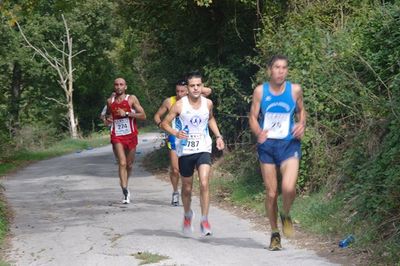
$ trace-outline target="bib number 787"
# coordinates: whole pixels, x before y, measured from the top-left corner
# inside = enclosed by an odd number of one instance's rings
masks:
[[[187,140],[187,145],[185,146],[189,147],[194,148],[199,146],[199,142],[201,141],[198,140],[189,140],[188,142]]]

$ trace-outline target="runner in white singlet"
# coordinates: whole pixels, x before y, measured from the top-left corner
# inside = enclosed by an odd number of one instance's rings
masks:
[[[193,231],[192,221],[194,216],[191,206],[191,200],[194,170],[197,169],[200,183],[200,199],[201,211],[200,228],[202,235],[207,236],[212,235],[210,224],[208,220],[209,206],[209,178],[211,166],[211,149],[212,141],[209,133],[209,129],[213,132],[216,138],[216,147],[220,150],[224,149],[224,143],[213,114],[213,104],[211,100],[201,96],[201,91],[203,87],[202,77],[199,72],[193,72],[188,74],[187,78],[188,88],[188,96],[184,97],[175,104],[162,122],[161,127],[169,133],[177,137],[176,145],[179,158],[179,170],[182,177],[182,200],[184,207],[183,233],[187,234]],[[171,121],[179,116],[182,128],[177,129],[171,128]],[[189,130],[188,135],[183,129],[187,126]]]

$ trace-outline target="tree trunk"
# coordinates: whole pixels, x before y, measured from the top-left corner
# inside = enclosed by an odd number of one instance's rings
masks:
[[[68,114],[70,130],[71,137],[74,139],[78,138],[78,125],[77,121],[75,117],[73,105],[73,74],[72,59],[73,55],[72,48],[72,38],[69,33],[69,29],[66,22],[64,18],[64,16],[62,16],[64,21],[66,31],[66,35],[68,48],[68,73],[67,78],[68,82],[67,95],[68,93],[67,98]]]
[[[16,61],[15,60],[13,67],[13,71],[11,85],[10,89],[11,95],[9,110],[11,118],[11,132],[14,136],[16,130],[19,128],[19,118],[20,102],[20,98],[22,86],[22,72],[21,65]]]
[[[72,38],[70,37],[69,28],[63,14],[61,15],[64,23],[66,34],[65,39],[61,40],[62,46],[62,50],[57,47],[54,43],[50,42],[55,49],[61,53],[61,58],[49,55],[46,49],[41,49],[36,47],[32,45],[26,37],[21,28],[18,22],[16,22],[20,33],[29,47],[46,60],[49,65],[57,72],[59,79],[58,81],[61,87],[64,91],[66,96],[66,103],[61,102],[55,99],[48,98],[67,108],[67,112],[68,124],[71,137],[75,139],[78,138],[78,120],[75,118],[73,106],[73,73],[72,58],[85,50],[82,50],[75,54],[73,54],[72,47]],[[67,45],[68,52],[65,51],[66,45]],[[66,63],[65,58],[68,58]]]

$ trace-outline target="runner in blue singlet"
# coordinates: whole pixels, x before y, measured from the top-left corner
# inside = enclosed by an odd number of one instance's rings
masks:
[[[281,241],[277,221],[278,208],[277,203],[278,194],[277,167],[280,171],[282,176],[282,186],[283,208],[280,215],[282,223],[282,230],[284,235],[288,237],[292,236],[294,232],[291,218],[289,213],[296,194],[296,184],[298,176],[299,164],[301,153],[301,149],[300,140],[304,133],[306,121],[306,113],[304,108],[302,90],[299,84],[293,84],[286,80],[288,73],[288,60],[286,56],[277,55],[272,58],[268,65],[269,82],[266,82],[256,87],[253,93],[253,98],[249,118],[249,123],[252,131],[257,138],[257,147],[261,170],[266,190],[266,208],[271,227],[271,240],[269,250],[281,250]]]

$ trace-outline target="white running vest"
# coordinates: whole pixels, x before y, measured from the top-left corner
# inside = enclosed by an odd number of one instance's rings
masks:
[[[187,144],[183,146],[180,139],[176,138],[176,149],[178,157],[204,152],[211,153],[212,147],[212,140],[209,134],[208,124],[209,116],[209,110],[207,104],[207,99],[201,95],[201,105],[199,109],[195,109],[190,105],[187,95],[186,97],[181,98],[182,102],[182,109],[180,114],[178,118],[181,123],[182,129],[187,125],[189,129]]]

